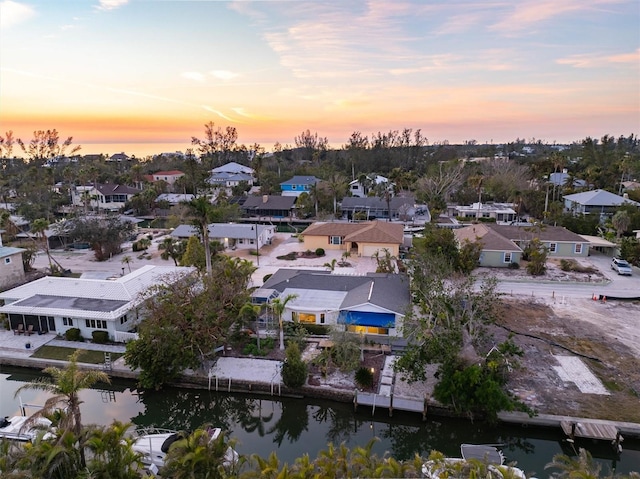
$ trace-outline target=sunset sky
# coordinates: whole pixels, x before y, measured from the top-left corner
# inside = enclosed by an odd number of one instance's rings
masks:
[[[521,138],[563,143],[610,134],[616,136],[640,133],[640,2],[636,0],[535,0],[311,1],[55,0],[0,0],[0,134],[10,130],[27,142],[35,130],[56,128],[63,137],[73,136],[82,153],[117,152],[148,154],[167,150],[166,144],[187,149],[192,136],[203,137],[204,123],[237,127],[240,143],[259,143],[270,151],[275,143],[293,145],[295,136],[308,129],[328,139],[333,148],[342,146],[354,130],[366,135],[405,128],[420,129],[429,142],[506,142]]]

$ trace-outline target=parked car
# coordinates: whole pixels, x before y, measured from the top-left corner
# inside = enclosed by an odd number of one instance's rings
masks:
[[[625,260],[617,258],[613,258],[611,264],[611,268],[615,271],[620,275],[632,275],[632,269],[630,264]]]

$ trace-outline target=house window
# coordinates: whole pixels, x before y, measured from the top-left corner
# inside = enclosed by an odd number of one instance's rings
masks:
[[[574,253],[576,254],[580,254],[582,253],[582,249],[583,245],[582,243],[576,243],[574,249]]]
[[[297,189],[297,185],[292,185],[291,188],[292,190],[296,190]]]
[[[73,326],[73,322],[72,318],[64,317],[63,318],[63,325],[66,326]]]
[[[316,318],[315,314],[305,313],[299,313],[298,318],[299,316],[299,321],[302,323],[308,323],[315,324],[316,322]]]
[[[549,246],[549,252],[552,253],[556,253],[557,251],[557,243],[550,243]]]
[[[512,261],[512,253],[510,252],[505,252],[504,255],[504,263],[511,263]]]
[[[5,258],[4,262],[6,263],[4,264],[11,264],[11,259],[12,258],[9,257]]]
[[[329,244],[335,245],[339,245],[343,244],[343,238],[340,236],[330,236],[329,240]]]
[[[100,329],[107,329],[107,322],[104,320],[97,320],[91,319],[90,321],[88,318],[85,322],[87,328]]]
[[[127,316],[125,315],[120,318],[120,324],[125,324],[128,320]]]
[[[324,324],[325,322],[325,313],[321,313],[320,316],[320,324]]]

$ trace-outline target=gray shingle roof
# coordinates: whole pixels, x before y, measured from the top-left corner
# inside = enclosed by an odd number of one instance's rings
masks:
[[[399,314],[405,314],[410,302],[409,281],[405,275],[370,273],[365,276],[351,276],[332,274],[330,272],[286,269],[280,269],[268,279],[263,288],[276,290],[281,293],[291,289],[342,292],[346,293],[340,309],[351,308],[361,305],[372,304]]]
[[[640,203],[634,201],[604,190],[598,189],[595,190],[567,195],[566,194],[563,198],[585,206],[619,206],[626,203],[636,206],[640,206]]]
[[[295,176],[290,179],[286,181],[280,183],[280,185],[309,185],[316,184],[322,181],[314,176]]]
[[[242,206],[242,210],[262,209],[285,210],[292,209],[297,199],[295,196],[266,195],[264,196],[248,196]]]

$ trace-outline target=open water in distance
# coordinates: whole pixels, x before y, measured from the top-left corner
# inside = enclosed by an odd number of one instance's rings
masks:
[[[185,389],[169,389],[161,391],[138,391],[132,382],[117,382],[105,390],[87,390],[82,393],[83,422],[108,425],[115,419],[124,422],[130,421],[137,426],[154,426],[174,429],[191,430],[206,423],[222,427],[237,443],[236,450],[242,454],[257,454],[265,458],[274,450],[282,463],[290,462],[307,452],[312,460],[331,442],[337,445],[343,442],[349,447],[364,446],[373,436],[380,439],[373,451],[380,456],[387,451],[396,459],[410,459],[417,453],[425,456],[433,449],[458,458],[460,443],[499,444],[509,462],[514,461],[530,475],[546,479],[551,471],[543,468],[558,453],[573,454],[572,448],[566,443],[561,430],[503,426],[489,428],[485,424],[433,416],[423,423],[420,415],[397,412],[389,419],[387,410],[377,410],[373,418],[370,408],[361,407],[355,414],[352,405],[311,399],[293,399]],[[583,443],[602,465],[604,472],[614,468],[619,474],[640,470],[640,441],[625,440],[623,453],[617,459],[608,444]],[[19,414],[19,399],[13,395],[21,385],[37,376],[33,370],[3,367],[0,371],[0,416]],[[21,393],[22,402],[29,404],[42,404],[47,396],[41,392],[28,390]]]

